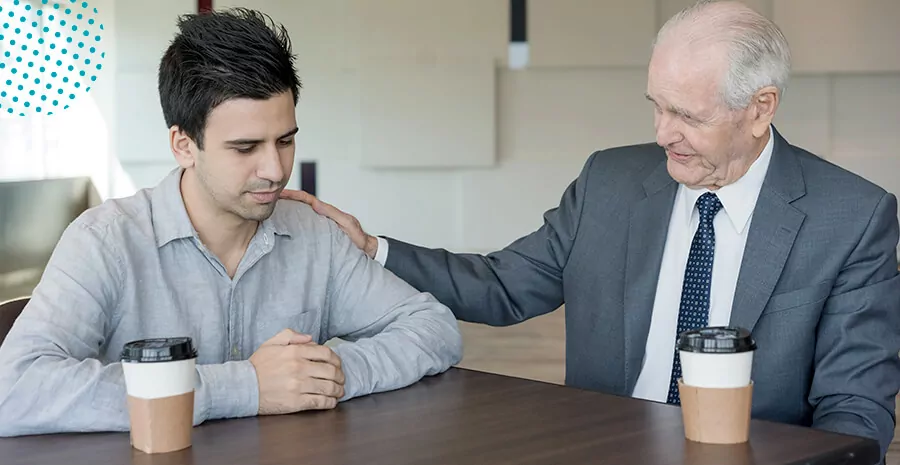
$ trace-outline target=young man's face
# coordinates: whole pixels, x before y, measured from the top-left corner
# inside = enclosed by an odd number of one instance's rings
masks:
[[[292,95],[289,91],[271,97],[265,101],[242,98],[229,100],[214,108],[208,117],[204,134],[204,150],[197,151],[192,168],[200,187],[205,191],[212,205],[223,213],[227,212],[246,220],[262,221],[272,214],[281,191],[290,177],[294,158],[294,138],[297,131],[294,103]]]

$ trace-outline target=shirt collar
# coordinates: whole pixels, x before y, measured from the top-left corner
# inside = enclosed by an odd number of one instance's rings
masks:
[[[196,237],[199,241],[199,236],[192,224],[186,210],[180,188],[181,180],[184,169],[179,167],[170,172],[153,190],[151,196],[151,216],[157,247],[161,247],[174,240],[183,238]],[[277,234],[291,237],[291,231],[281,208],[276,208],[272,215],[261,223],[260,231],[267,235]]]
[[[774,144],[773,130],[770,125],[768,140],[760,155],[743,176],[734,183],[720,188],[714,192],[719,199],[727,216],[738,233],[742,233],[749,223],[771,160]],[[679,210],[685,224],[690,227],[693,213],[695,209],[696,202],[702,194],[710,191],[704,188],[700,189],[690,189],[683,185],[679,185]]]

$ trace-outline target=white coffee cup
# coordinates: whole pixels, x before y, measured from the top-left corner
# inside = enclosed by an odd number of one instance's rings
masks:
[[[681,333],[678,338],[678,346],[682,372],[682,380],[685,385],[706,388],[738,388],[748,386],[751,382],[751,373],[753,357],[756,345],[747,329],[732,327],[708,327]]]
[[[197,353],[190,338],[167,338],[133,341],[125,345],[122,354],[122,363],[128,399],[132,446],[147,453],[161,453],[184,449],[191,445],[191,431],[193,423],[194,389],[197,380],[196,363]]]

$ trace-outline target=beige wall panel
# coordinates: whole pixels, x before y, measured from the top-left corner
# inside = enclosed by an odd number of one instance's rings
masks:
[[[791,46],[795,71],[828,72],[857,72],[900,71],[900,0],[774,0],[774,19],[784,32]]]
[[[656,0],[531,0],[528,4],[528,39],[532,66],[646,66],[649,60],[650,48],[657,29],[656,22]]]

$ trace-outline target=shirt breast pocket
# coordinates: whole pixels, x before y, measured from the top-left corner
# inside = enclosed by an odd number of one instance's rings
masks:
[[[290,329],[298,333],[305,334],[312,336],[314,342],[321,343],[321,313],[319,309],[308,307],[307,308],[289,309],[285,309],[278,312],[274,312],[257,320],[257,331],[260,336],[260,343],[263,343],[280,332],[286,329]]]
[[[812,305],[824,302],[830,294],[832,287],[831,281],[825,281],[815,285],[795,290],[774,294],[770,299],[762,315],[782,312]]]

